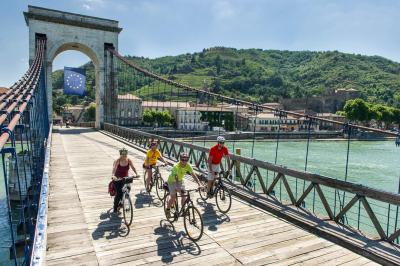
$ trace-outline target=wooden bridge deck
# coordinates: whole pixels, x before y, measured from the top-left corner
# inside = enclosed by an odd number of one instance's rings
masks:
[[[216,208],[214,199],[205,204],[200,200],[195,201],[202,214],[205,225],[205,232],[201,240],[194,243],[185,237],[183,224],[180,220],[173,226],[166,221],[161,204],[155,196],[144,193],[142,179],[135,180],[131,194],[132,200],[135,206],[133,222],[129,232],[120,218],[111,215],[112,200],[107,193],[107,185],[110,178],[112,163],[118,156],[118,148],[123,146],[119,142],[100,133],[89,129],[59,129],[53,133],[53,141],[51,157],[47,252],[47,265],[119,265],[164,264],[169,263],[187,265],[205,263],[209,265],[245,264],[254,265],[268,264],[281,265],[375,265],[372,261],[324,239],[320,238],[273,215],[254,207],[243,201],[234,198],[231,211],[226,215],[220,214]],[[144,155],[129,147],[130,157],[141,175]]]

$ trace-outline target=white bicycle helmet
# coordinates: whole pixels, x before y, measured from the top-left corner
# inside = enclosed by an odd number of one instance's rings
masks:
[[[180,159],[188,159],[189,157],[188,153],[184,152],[181,152],[180,155]]]
[[[222,136],[218,136],[217,138],[217,142],[225,142],[225,138]]]

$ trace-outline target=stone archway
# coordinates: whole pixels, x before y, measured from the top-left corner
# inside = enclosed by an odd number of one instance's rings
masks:
[[[118,27],[118,21],[94,17],[54,10],[38,7],[28,6],[28,12],[24,12],[25,19],[26,23],[29,28],[29,62],[31,63],[35,56],[35,43],[37,36],[46,37],[47,41],[46,43],[45,66],[48,108],[50,119],[52,119],[52,76],[51,78],[53,60],[59,54],[68,50],[74,50],[82,52],[90,58],[95,66],[96,85],[96,128],[99,128],[104,121],[104,111],[105,73],[110,70],[109,67],[105,67],[105,57],[108,54],[104,52],[105,48],[111,46],[118,51],[118,36],[122,29]]]

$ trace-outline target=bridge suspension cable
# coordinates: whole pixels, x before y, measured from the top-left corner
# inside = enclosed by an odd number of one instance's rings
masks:
[[[109,52],[134,69],[148,77],[156,79],[179,88],[190,90],[196,92],[196,91],[204,94],[208,94],[214,97],[224,99],[225,102],[235,103],[250,107],[251,108],[255,108],[260,111],[267,110],[275,112],[279,112],[286,115],[289,115],[300,118],[304,118],[308,117],[314,120],[343,126],[347,123],[344,122],[323,118],[295,112],[271,107],[243,100],[237,99],[219,94],[207,91],[203,89],[197,88],[168,79],[147,70],[139,66],[121,55],[114,49],[108,48]],[[370,131],[394,137],[398,136],[398,133],[383,130],[354,124],[351,124],[351,127],[366,131]]]
[[[241,138],[246,138],[250,140],[243,144],[246,148],[242,152],[242,156],[265,162],[272,162],[273,165],[284,164],[289,168],[291,163],[287,161],[288,142],[282,140],[291,136],[287,132],[291,123],[296,123],[299,132],[294,132],[305,139],[305,157],[301,166],[296,165],[295,169],[309,173],[320,171],[331,174],[332,166],[328,161],[316,168],[315,159],[311,153],[312,141],[319,133],[314,131],[328,123],[339,132],[345,125],[352,129],[352,136],[346,140],[352,142],[357,131],[368,131],[388,136],[396,136],[397,133],[323,118],[311,115],[289,111],[231,97],[222,94],[215,82],[212,87],[206,86],[199,88],[189,86],[176,81],[180,76],[173,65],[171,69],[149,64],[145,67],[152,67],[158,74],[145,69],[137,64],[144,63],[141,58],[131,59],[123,57],[116,51],[112,49],[107,49],[108,58],[113,58],[118,69],[124,69],[124,79],[122,73],[115,73],[113,83],[119,85],[109,89],[118,94],[129,93],[133,99],[134,94],[148,103],[143,108],[152,109],[162,109],[167,106],[171,112],[176,114],[175,128],[180,130],[172,135],[174,139],[172,144],[169,148],[164,150],[172,157],[176,157],[176,136],[185,136],[191,133],[191,145],[201,144],[205,149],[207,140],[215,141],[213,134],[222,134],[229,140],[227,144],[234,148],[238,146],[237,141]],[[284,178],[271,168],[264,168],[238,163],[234,173],[233,181],[238,182],[256,192],[262,191],[277,198],[283,202],[296,200],[297,205],[307,209],[312,213],[318,215],[326,209],[329,215],[337,217],[345,224],[370,230],[376,226],[365,223],[370,214],[360,209],[360,203],[357,211],[345,207],[352,206],[354,202],[349,202],[351,193],[332,187],[320,188],[314,183],[307,179],[292,178],[288,177]],[[270,138],[275,138],[275,143],[266,141],[264,145],[268,151],[260,151],[261,147],[257,139],[259,135],[255,128],[261,120],[261,116],[271,114],[275,117],[270,118],[274,123],[267,125],[276,129],[272,132],[268,132]],[[194,123],[190,124],[190,114],[180,117],[175,110],[182,110],[199,111],[203,120],[208,121],[208,131],[201,138],[196,135]],[[393,231],[396,227],[393,222],[398,220],[398,215],[387,205],[371,201],[374,211],[390,213],[379,218],[380,221],[388,220],[385,225]],[[344,176],[340,170],[332,174],[332,178],[346,181],[349,175],[351,161],[350,146],[345,147],[346,155],[343,161]],[[158,133],[168,136],[168,131],[159,131],[156,125],[152,130],[144,128],[150,134],[162,141],[162,137],[157,137]],[[190,158],[196,161],[196,165],[204,165],[205,152]],[[248,131],[240,134],[224,133],[221,128],[223,120],[225,129],[232,131],[239,129]],[[233,125],[228,124],[229,119],[224,112],[228,109],[233,112]],[[284,194],[292,186],[295,196],[290,193]],[[325,207],[328,203],[332,206],[332,210]],[[160,90],[161,83],[167,90]],[[212,126],[219,126],[213,131]],[[119,124],[111,121],[110,124]]]
[[[30,259],[37,236],[36,226],[38,221],[39,200],[42,182],[45,147],[49,132],[49,125],[47,103],[45,87],[45,78],[43,65],[45,53],[46,39],[38,37],[36,43],[36,52],[35,57],[25,74],[4,93],[0,97],[0,124],[1,128],[0,141],[0,146],[2,165],[2,176],[5,186],[8,220],[11,257],[15,265],[30,263]],[[19,256],[17,250],[21,246],[23,250],[23,257]],[[19,204],[10,204],[15,201]],[[5,235],[1,237],[6,241]]]

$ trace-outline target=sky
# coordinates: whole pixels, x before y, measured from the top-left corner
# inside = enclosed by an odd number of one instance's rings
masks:
[[[238,49],[253,48],[302,51],[300,50],[318,51],[337,50],[342,52],[369,55],[378,55],[400,63],[400,1],[396,0],[57,0],[0,0],[0,86],[9,86],[21,77],[28,68],[28,30],[22,13],[30,5],[116,20],[123,29],[119,37],[119,52],[123,55],[132,55],[154,58],[163,56],[197,52],[205,48],[217,46],[233,47]],[[78,52],[67,51],[56,57],[53,63],[53,70],[69,66],[80,66],[90,59]]]

